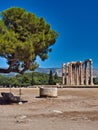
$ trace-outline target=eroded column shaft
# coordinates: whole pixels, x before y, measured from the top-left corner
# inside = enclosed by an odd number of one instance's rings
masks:
[[[92,61],[90,61],[90,85],[93,85],[93,70],[92,65]]]
[[[85,84],[88,85],[88,64],[87,63],[89,62],[85,62]]]
[[[64,86],[65,82],[65,64],[63,64],[62,67],[62,83]]]
[[[80,64],[80,85],[83,85],[83,72],[82,65],[82,61]]]
[[[69,74],[68,69],[68,64],[66,64],[66,85],[70,84],[69,83],[69,78],[68,80],[69,76],[68,78]]]

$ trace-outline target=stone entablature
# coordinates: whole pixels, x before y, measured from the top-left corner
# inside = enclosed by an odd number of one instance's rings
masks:
[[[92,63],[92,59],[88,59],[83,62],[79,61],[80,62],[69,62],[65,64],[65,62],[62,66],[62,84],[71,85],[93,85],[93,74]],[[66,80],[66,84],[65,82]]]

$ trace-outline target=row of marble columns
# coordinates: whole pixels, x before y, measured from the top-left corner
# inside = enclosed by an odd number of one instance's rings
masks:
[[[85,60],[84,62],[79,61],[81,62],[72,62],[65,64],[63,64],[62,69],[62,83],[68,85],[93,85],[93,72],[92,65],[92,61],[91,59],[87,59],[89,60]]]

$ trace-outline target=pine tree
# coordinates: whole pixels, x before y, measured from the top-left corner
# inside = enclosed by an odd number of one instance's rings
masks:
[[[56,40],[58,36],[58,34],[56,31],[52,30],[50,25],[47,23],[43,17],[37,17],[34,13],[28,12],[25,9],[21,8],[13,7],[1,12],[0,13],[1,14],[0,21],[0,57],[4,58],[7,60],[8,68],[1,68],[0,66],[0,73],[5,73],[16,72],[22,74],[26,71],[29,70],[34,70],[38,67],[38,63],[36,61],[37,56],[39,56],[42,61],[46,60],[48,58],[48,54],[50,53],[52,49],[51,46],[56,43]]]

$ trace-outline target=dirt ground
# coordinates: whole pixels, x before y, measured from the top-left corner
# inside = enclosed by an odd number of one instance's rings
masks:
[[[21,104],[2,104],[2,102],[0,102],[0,130],[98,130],[98,88],[59,88],[58,91],[58,97],[56,98],[39,98],[39,89],[37,88],[22,88],[22,98],[23,100],[27,100],[28,102]],[[19,89],[14,89],[13,87],[12,92],[15,96],[19,94]],[[5,89],[0,88],[0,92],[9,92],[9,89],[5,88]]]

